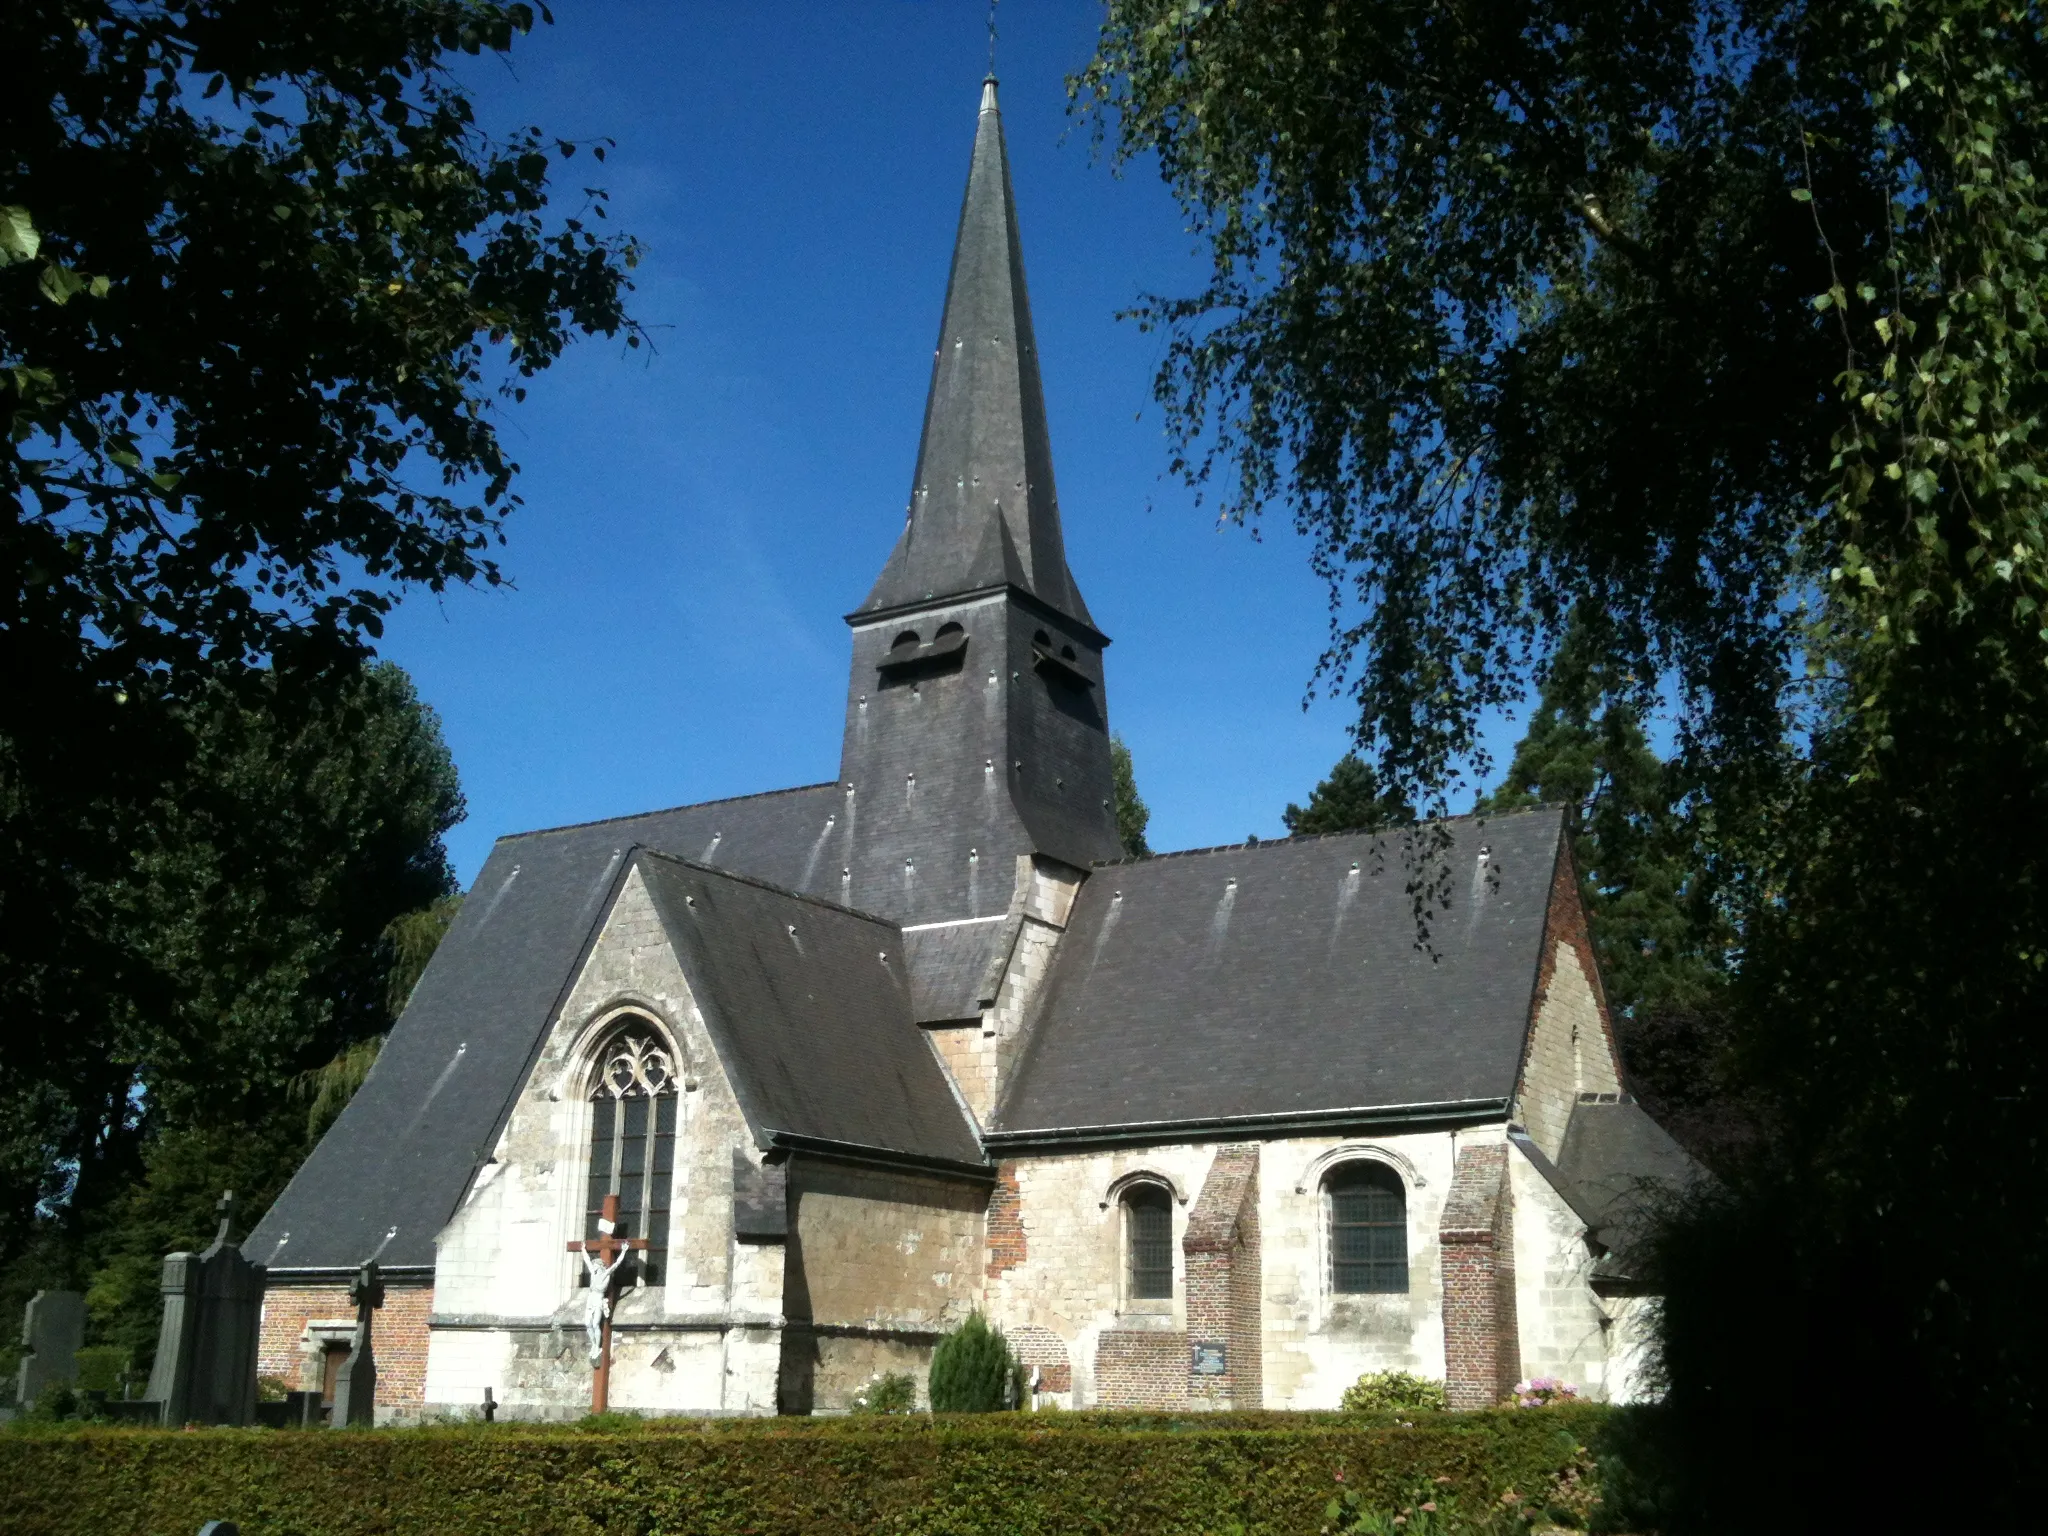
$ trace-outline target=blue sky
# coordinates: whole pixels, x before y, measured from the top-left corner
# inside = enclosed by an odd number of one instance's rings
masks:
[[[441,718],[469,800],[469,818],[449,839],[461,880],[471,880],[498,834],[830,779],[837,767],[849,639],[842,617],[867,591],[901,525],[986,56],[985,8],[976,0],[751,0],[747,5],[568,3],[513,56],[466,66],[487,126],[537,123],[556,136],[617,140],[605,167],[576,158],[562,182],[570,199],[587,175],[610,188],[612,220],[648,246],[632,308],[656,337],[653,356],[599,340],[577,346],[502,421],[525,497],[502,556],[515,588],[410,597],[388,628],[382,653],[408,668]],[[1152,175],[1112,176],[1066,111],[1063,78],[1090,55],[1097,0],[1011,0],[1002,7],[998,75],[1046,389],[1070,564],[1112,646],[1107,657],[1109,718],[1131,745],[1156,849],[1278,835],[1282,806],[1303,798],[1345,748],[1350,713],[1340,701],[1301,706],[1326,630],[1326,597],[1287,527],[1220,528],[1166,472],[1167,447],[1149,386],[1161,343],[1114,315],[1144,291],[1189,291],[1202,267],[1173,202]]]

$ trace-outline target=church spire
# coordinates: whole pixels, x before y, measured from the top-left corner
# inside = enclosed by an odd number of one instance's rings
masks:
[[[1093,629],[1093,622],[1068,569],[1058,511],[1045,409],[994,75],[984,82],[972,160],[959,226],[906,525],[876,584],[853,619],[993,588],[1012,587]]]

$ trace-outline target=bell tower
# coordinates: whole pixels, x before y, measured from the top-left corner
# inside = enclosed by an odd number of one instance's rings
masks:
[[[905,526],[872,591],[852,614],[853,652],[840,775],[847,854],[839,899],[909,924],[997,916],[1009,906],[1018,855],[1039,854],[1085,870],[1092,860],[1118,857],[1103,668],[1107,638],[1096,627],[1067,565],[1016,217],[994,77],[985,82]]]

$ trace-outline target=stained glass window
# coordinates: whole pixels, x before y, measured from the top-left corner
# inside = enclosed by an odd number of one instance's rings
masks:
[[[677,1074],[669,1050],[646,1024],[632,1024],[612,1037],[601,1054],[592,1090],[592,1116],[584,1240],[595,1241],[605,1195],[619,1196],[619,1237],[648,1239],[649,1247],[630,1260],[631,1272],[647,1284],[661,1284],[667,1245],[678,1107]]]

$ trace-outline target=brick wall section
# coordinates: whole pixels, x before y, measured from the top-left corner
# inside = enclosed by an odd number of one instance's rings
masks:
[[[1443,1278],[1443,1319],[1448,1397],[1453,1410],[1492,1407],[1511,1394],[1519,1375],[1520,1360],[1512,1237],[1512,1204],[1507,1181],[1508,1149],[1504,1142],[1464,1147],[1458,1152],[1451,1189],[1440,1221],[1439,1238]]]
[[[1028,1244],[1021,1211],[1021,1199],[1016,1164],[1007,1163],[999,1166],[987,1207],[986,1224],[986,1274],[991,1280],[1024,1263],[1028,1256]]]
[[[1189,1348],[1208,1342],[1225,1345],[1225,1371],[1219,1375],[1195,1375],[1190,1367],[1186,1389],[1189,1401],[1198,1406],[1241,1409],[1261,1406],[1261,1257],[1257,1216],[1259,1149],[1255,1143],[1219,1147],[1188,1221],[1184,1241]]]
[[[1030,1369],[1036,1367],[1040,1374],[1038,1390],[1044,1393],[1066,1393],[1072,1388],[1071,1364],[1065,1342],[1049,1328],[1033,1325],[1027,1325],[1008,1331],[1006,1336],[1017,1358],[1026,1368],[1028,1382]]]
[[[1095,1363],[1095,1405],[1105,1408],[1136,1408],[1176,1410],[1187,1407],[1186,1388],[1189,1372],[1189,1336],[1184,1330],[1113,1328],[1098,1334]]]
[[[402,1285],[386,1280],[386,1301],[376,1315],[373,1332],[373,1349],[378,1371],[377,1403],[380,1407],[417,1408],[424,1404],[429,1320],[434,1294],[431,1285]],[[302,1338],[307,1321],[353,1319],[354,1311],[345,1285],[271,1286],[266,1291],[259,1335],[258,1374],[279,1377],[296,1388],[315,1389],[319,1381],[306,1379],[307,1361]]]

